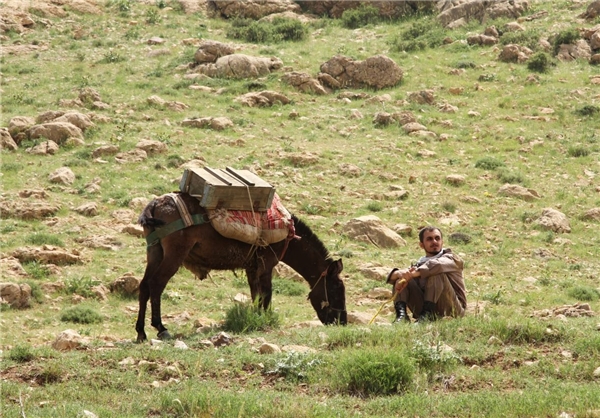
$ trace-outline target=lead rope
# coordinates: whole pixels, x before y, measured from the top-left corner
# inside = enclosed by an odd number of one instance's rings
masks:
[[[394,300],[396,297],[398,293],[399,292],[395,290],[391,298],[383,303],[378,310],[371,320],[370,320],[368,324],[371,325],[379,314],[385,305]],[[406,282],[406,280],[405,279],[401,279],[400,283],[402,283],[402,281]]]

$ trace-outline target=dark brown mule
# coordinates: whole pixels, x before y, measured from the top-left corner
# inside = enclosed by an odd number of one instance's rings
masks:
[[[325,324],[346,324],[345,287],[339,276],[343,268],[341,259],[333,260],[323,244],[307,225],[293,215],[297,238],[263,247],[254,247],[243,242],[226,238],[219,234],[207,220],[206,212],[197,199],[185,193],[177,193],[183,200],[191,215],[203,222],[171,232],[159,240],[154,238],[156,231],[168,230],[170,225],[181,223],[181,217],[172,198],[166,195],[154,199],[145,208],[139,218],[139,222],[144,228],[144,234],[149,242],[147,250],[147,264],[144,276],[140,285],[138,318],[136,323],[137,341],[141,342],[147,339],[144,329],[147,301],[151,301],[151,325],[157,329],[159,338],[165,339],[171,337],[161,321],[161,296],[168,282],[182,265],[201,279],[205,278],[211,270],[226,270],[245,269],[252,297],[264,310],[270,306],[272,295],[272,270],[281,260],[303,276],[311,288],[308,297],[321,322]]]

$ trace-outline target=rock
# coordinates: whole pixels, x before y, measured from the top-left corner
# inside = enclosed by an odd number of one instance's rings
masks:
[[[83,131],[95,125],[92,121],[87,115],[77,112],[72,111],[62,114],[64,115],[59,116],[52,121],[55,122],[64,122],[69,123],[77,127]]]
[[[0,304],[7,304],[13,308],[26,308],[30,306],[31,294],[31,288],[28,284],[24,283],[20,284],[12,283],[0,283]]]
[[[341,54],[320,65],[320,73],[327,74],[336,81],[332,84],[328,84],[328,80],[320,77],[318,78],[328,87],[334,89],[342,87],[347,88],[358,88],[371,87],[377,89],[392,87],[396,86],[403,79],[403,72],[397,64],[391,59],[384,55],[377,55],[366,59],[362,61],[354,60]]]
[[[394,231],[384,225],[382,221],[377,217],[373,215],[368,215],[353,219],[347,222],[344,228],[344,232],[352,239],[373,244],[378,247],[387,248],[394,248],[404,246],[406,245],[406,241]]]
[[[255,78],[267,75],[274,71],[279,69],[283,66],[283,62],[279,58],[273,57],[267,58],[250,56],[243,54],[232,54],[221,57],[214,63],[201,64],[194,68],[194,72],[212,77],[217,77],[241,79],[246,78]]]
[[[308,73],[293,71],[285,74],[282,78],[283,81],[289,84],[299,90],[305,93],[311,93],[319,95],[324,95],[330,93],[331,89],[327,89],[321,84],[319,80],[311,77]]]
[[[98,206],[96,202],[87,202],[89,203],[85,203],[74,209],[76,212],[84,216],[92,217],[98,215]]]
[[[70,185],[74,183],[75,179],[75,175],[71,169],[67,167],[61,167],[49,175],[48,178],[51,183],[58,183],[66,185]]]
[[[17,137],[19,133],[24,133],[30,128],[36,124],[35,118],[24,116],[16,116],[11,118],[8,124],[8,129],[7,127],[9,133],[13,138]]]
[[[6,128],[0,128],[0,150],[4,150],[15,151],[19,148],[17,144],[12,137],[8,129]]]
[[[136,148],[143,149],[149,156],[165,153],[169,150],[166,144],[160,141],[154,140],[143,139],[136,144]]]
[[[429,90],[424,90],[416,92],[408,92],[408,100],[415,103],[422,104],[427,104],[431,105],[435,103],[435,96],[433,90],[427,89]]]
[[[40,143],[27,151],[33,155],[55,155],[60,149],[58,144],[51,140]]]
[[[133,295],[139,292],[139,288],[141,281],[141,279],[137,277],[132,273],[126,273],[121,277],[116,279],[109,287],[112,292],[120,292],[129,295]]]
[[[202,118],[185,119],[181,122],[182,126],[188,126],[198,128],[205,128],[220,131],[234,126],[233,122],[229,118],[223,117],[206,117]]]
[[[600,207],[596,207],[588,210],[581,217],[581,219],[586,220],[596,221],[600,221]]]
[[[259,348],[259,353],[262,354],[266,354],[281,353],[281,349],[278,345],[274,344],[267,343],[263,343]]]
[[[71,138],[83,140],[83,132],[80,128],[69,122],[49,122],[39,125],[35,125],[28,129],[27,134],[29,138],[33,139],[42,138],[53,141],[60,145],[67,142]]]
[[[539,194],[535,190],[529,189],[519,185],[506,184],[501,186],[498,192],[499,195],[513,197],[521,199],[527,201],[532,201],[540,198]]]
[[[246,0],[242,2],[238,1],[213,0],[209,0],[207,7],[210,14],[227,18],[248,18],[256,20],[274,13],[290,12],[301,13],[301,7],[292,0]]]
[[[446,176],[446,182],[453,185],[458,186],[464,184],[466,180],[466,177],[462,175],[456,174],[450,174]]]
[[[364,277],[371,279],[381,281],[385,280],[388,274],[391,269],[387,267],[366,265],[368,266],[363,266],[358,269]]]
[[[53,348],[60,351],[67,351],[75,349],[80,347],[84,343],[84,339],[76,331],[68,329],[59,334],[55,340],[52,344]]]
[[[318,351],[310,347],[299,345],[287,345],[281,347],[281,351],[287,353],[293,352],[295,353],[304,354],[308,353],[312,354],[317,352]]]
[[[571,232],[570,225],[566,215],[555,209],[551,208],[544,208],[541,217],[535,222],[544,229],[552,231],[556,233],[567,233]]]
[[[277,103],[285,105],[290,103],[292,101],[284,95],[273,91],[263,91],[259,92],[251,92],[238,97],[233,100],[246,106],[251,107],[270,107]]]
[[[208,40],[204,40],[199,46],[194,56],[195,62],[199,64],[210,63],[216,62],[218,58],[235,53],[235,48],[231,45],[216,41]]]

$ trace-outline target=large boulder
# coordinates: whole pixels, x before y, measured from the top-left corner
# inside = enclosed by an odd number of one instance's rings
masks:
[[[267,75],[273,71],[279,69],[283,66],[283,62],[279,58],[273,57],[260,57],[250,56],[243,54],[232,54],[218,58],[216,62],[198,65],[194,70],[197,73],[203,74],[211,77],[234,78],[238,79],[249,78],[255,78]]]
[[[199,45],[194,57],[195,62],[199,64],[209,63],[213,63],[217,61],[217,59],[224,56],[233,54],[235,52],[235,48],[231,45],[216,41],[209,40],[205,40]]]
[[[402,69],[391,59],[383,55],[377,55],[366,59],[362,61],[357,60],[341,55],[337,55],[321,65],[320,71],[334,79],[336,83],[330,83],[327,87],[334,89],[341,87],[354,87],[358,88],[369,87],[380,89],[396,86],[402,79],[403,75]],[[327,78],[319,77],[321,81],[327,83]]]
[[[51,140],[60,145],[72,138],[76,139],[83,140],[83,133],[80,128],[69,122],[51,122],[42,124],[35,125],[28,129],[28,136],[32,139],[43,138]]]
[[[344,230],[345,234],[349,237],[356,240],[373,244],[380,248],[394,248],[406,245],[406,241],[399,235],[391,229],[386,226],[381,219],[373,215],[368,215],[353,219],[346,223]]]
[[[516,18],[522,15],[528,8],[529,4],[527,0],[502,0],[492,1],[470,0],[443,0],[438,2],[438,8],[440,12],[437,18],[443,26],[453,26],[453,22],[462,21],[467,22],[472,19],[482,21],[487,18],[494,19],[505,17]]]
[[[31,295],[31,287],[27,284],[4,283],[0,283],[0,304],[7,304],[14,308],[24,308],[29,307],[30,303]]]
[[[301,7],[292,0],[255,0],[233,1],[222,1],[224,0],[212,1],[208,0],[207,9],[212,15],[228,18],[238,17],[245,18],[258,19],[271,14],[292,11],[290,12],[301,13]]]

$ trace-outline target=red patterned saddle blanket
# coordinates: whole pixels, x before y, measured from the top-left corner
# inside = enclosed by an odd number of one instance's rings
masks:
[[[271,206],[267,211],[247,211],[220,209],[208,210],[209,217],[211,224],[215,230],[225,237],[238,240],[246,243],[260,246],[264,246],[290,238],[295,235],[294,223],[291,215],[283,205],[278,195],[275,192]]]

